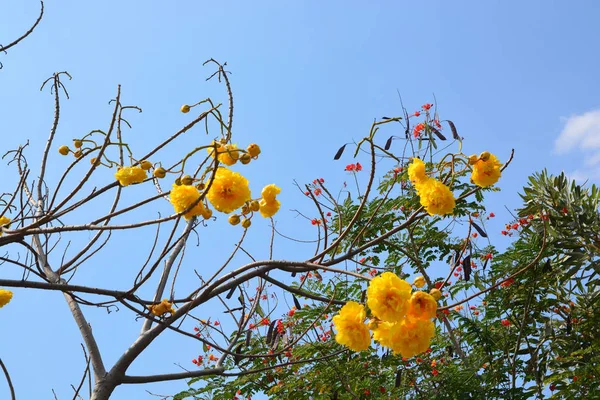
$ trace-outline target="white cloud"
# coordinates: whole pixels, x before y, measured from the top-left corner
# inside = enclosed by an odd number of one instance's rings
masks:
[[[569,172],[565,171],[568,177],[582,183],[589,180],[594,181],[600,180],[600,109],[586,112],[582,114],[564,118],[564,127],[560,134],[554,143],[554,154],[564,154],[576,151],[575,157],[579,161],[579,165],[574,165],[574,170]]]
[[[555,141],[555,152],[559,154],[564,154],[576,148],[583,150],[600,150],[600,110],[594,110],[582,114],[569,117],[565,121],[565,125],[559,136]],[[597,154],[591,156],[594,160]]]

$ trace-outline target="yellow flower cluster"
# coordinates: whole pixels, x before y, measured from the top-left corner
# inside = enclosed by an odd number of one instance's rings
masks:
[[[353,301],[349,301],[343,306],[338,315],[334,316],[332,320],[337,331],[336,337],[336,341],[341,344],[346,346],[354,351],[362,351],[369,348],[371,341],[369,329],[365,323],[366,313],[364,306]]]
[[[421,159],[414,158],[408,169],[409,178],[413,183],[420,198],[421,205],[425,207],[426,211],[431,215],[441,215],[452,214],[455,206],[455,198],[450,188],[434,178],[428,177],[425,171],[425,165]]]
[[[170,194],[170,200],[174,207],[175,212],[179,213],[185,210],[198,200],[200,193],[196,187],[191,185],[178,185],[174,184]],[[184,218],[189,220],[192,217],[201,215],[206,219],[211,218],[212,212],[204,206],[203,201],[200,201],[184,214]]]
[[[0,308],[1,308],[6,305],[10,302],[13,296],[13,294],[11,291],[3,289],[0,289]]]
[[[11,219],[5,216],[1,216],[3,217],[0,217],[0,228],[4,227],[7,225],[9,225],[11,221]],[[0,229],[0,236],[2,236],[2,230]]]
[[[148,308],[153,315],[157,316],[161,316],[166,313],[168,312],[174,315],[175,311],[172,306],[172,303],[165,299],[163,299],[160,303],[148,306]]]
[[[276,195],[280,193],[281,189],[274,184],[271,184],[264,187],[261,194],[262,198],[259,203],[260,207],[259,211],[261,215],[265,218],[269,218],[276,214],[281,206],[280,201],[276,199]]]
[[[373,333],[373,338],[383,346],[390,348],[396,354],[408,358],[426,351],[435,332],[435,328],[432,319],[436,317],[437,305],[436,300],[429,294],[422,291],[412,292],[412,286],[391,272],[385,272],[372,280],[367,290],[367,304],[374,318],[368,325],[363,323],[367,313],[363,306],[354,302],[348,302],[333,319],[337,331],[336,338],[337,342],[355,351],[367,350],[371,341],[369,333],[369,328]]]
[[[481,153],[479,157],[473,155],[469,157],[469,162],[473,165],[473,169],[471,177],[473,183],[481,187],[487,187],[496,183],[499,179],[501,175],[500,167],[502,165],[496,156],[486,151]]]
[[[133,166],[131,167],[120,167],[115,174],[115,177],[119,182],[121,186],[126,186],[144,181],[147,177],[146,171],[139,166]]]
[[[215,177],[207,194],[207,198],[216,210],[225,213],[229,213],[239,208],[251,199],[251,193],[249,187],[248,180],[240,174],[223,167],[219,167],[215,173]]]

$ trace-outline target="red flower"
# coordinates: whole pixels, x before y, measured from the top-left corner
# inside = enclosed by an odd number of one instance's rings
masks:
[[[345,171],[354,171],[356,167],[355,164],[350,164],[345,167]]]
[[[557,388],[556,387],[554,384],[551,384],[549,387],[550,390],[553,391]]]
[[[510,326],[511,324],[512,323],[508,320],[506,319],[502,319],[504,320],[501,320],[501,324],[506,327]]]
[[[266,317],[262,319],[260,323],[261,325],[266,326],[270,324],[270,322],[269,318],[266,318]]]
[[[422,130],[425,129],[425,124],[421,123],[419,123],[414,127],[413,134],[415,138],[419,137],[420,135]]]
[[[494,218],[495,216],[495,215],[492,211],[489,215],[490,218]]]
[[[436,282],[435,284],[435,288],[439,290],[442,287],[443,283],[444,282],[439,281],[441,282]]]
[[[507,231],[503,230],[501,232],[502,235],[506,235],[509,233]]]
[[[319,178],[319,182],[322,183],[324,183],[324,179],[323,178]]]
[[[501,287],[506,288],[510,286],[515,282],[514,278],[511,278],[505,281],[500,284]]]
[[[327,212],[326,216],[331,216],[332,215],[331,212]]]
[[[493,258],[493,255],[491,253],[487,253],[484,258],[489,260]]]
[[[215,321],[214,324],[214,326],[219,326],[220,324],[220,322],[219,321]]]
[[[370,395],[371,393],[369,389],[365,389],[364,392],[365,395]]]
[[[305,191],[305,195],[308,196],[310,195],[310,192],[307,191],[306,193]]]
[[[356,171],[360,171],[362,170],[362,166],[361,164],[357,162],[355,167],[356,169]]]
[[[432,375],[437,376],[439,373],[440,372],[436,369],[433,369],[432,374]]]
[[[369,271],[369,275],[372,277],[375,277],[373,276],[377,275],[377,270],[375,269],[371,269],[373,270]]]
[[[440,120],[435,119],[434,122],[434,123],[437,127],[438,129],[442,129],[442,127],[439,121]]]
[[[293,315],[294,315],[296,311],[295,307],[293,308],[288,311],[288,315],[289,317],[293,317]]]
[[[428,110],[434,105],[432,104],[426,103],[428,104],[424,104],[422,107],[422,109],[427,110]]]
[[[418,117],[420,116],[420,111],[416,111],[413,115],[413,116]]]
[[[318,195],[322,194],[322,189],[320,188],[316,188],[314,191],[314,195],[316,196],[320,196]]]
[[[520,224],[516,223],[512,225],[512,229],[518,229],[519,225]]]
[[[382,386],[379,388],[379,389],[381,393],[386,393],[386,388]]]
[[[578,378],[579,377],[575,376],[573,378],[573,382],[577,382]]]

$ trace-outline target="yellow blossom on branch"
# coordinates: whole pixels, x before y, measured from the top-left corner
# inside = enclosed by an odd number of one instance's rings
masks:
[[[1,216],[3,217],[0,217],[0,228],[5,227],[6,226],[10,224],[11,220],[11,219],[5,216]],[[0,236],[2,236],[2,230],[0,229]]]
[[[338,315],[334,316],[332,320],[338,333],[335,338],[337,342],[348,347],[354,351],[362,351],[369,348],[371,341],[369,330],[364,321],[366,317],[366,312],[363,305],[349,300],[343,307]]]
[[[435,317],[437,310],[437,304],[435,299],[429,294],[425,292],[421,291],[416,291],[411,297],[409,301],[409,307],[407,313],[408,316],[416,319],[420,319],[427,320]]]
[[[228,166],[235,164],[239,158],[239,151],[236,144],[222,144],[218,142],[213,141],[211,147],[207,148],[207,151],[211,157],[215,158],[215,150],[213,146],[217,143],[217,148],[216,152],[218,157],[218,161]]]
[[[198,200],[201,194],[195,186],[187,185],[174,185],[170,193],[170,201],[173,205],[176,213],[179,213],[185,210]],[[204,216],[207,212],[202,201],[198,201],[197,204],[184,214],[184,218],[187,219],[200,215]]]
[[[482,157],[474,163],[471,179],[477,185],[481,187],[487,187],[496,183],[499,179],[501,175],[501,169],[500,171],[501,164],[495,155],[491,154],[485,154],[485,157]]]
[[[172,306],[172,303],[165,299],[163,299],[160,303],[148,306],[148,308],[153,315],[157,316],[161,316],[168,312],[172,314],[176,313]]]
[[[141,182],[147,178],[147,172],[137,165],[132,167],[122,167],[115,173],[115,177],[119,182],[121,186],[126,186],[137,183]]]
[[[429,178],[421,183],[416,185],[420,200],[421,205],[425,207],[426,211],[431,215],[441,215],[452,214],[455,206],[455,199],[453,194],[449,187],[445,185],[441,182],[433,178]]]
[[[395,354],[400,354],[402,357],[409,358],[424,352],[429,348],[431,340],[435,333],[435,328],[434,323],[430,320],[426,320],[407,318],[401,322],[394,324],[389,331],[388,336],[384,339],[386,343],[392,343],[389,347],[393,350]]]
[[[6,305],[10,302],[13,296],[13,294],[11,291],[3,289],[0,289],[0,308],[1,308]]]
[[[216,172],[214,180],[207,195],[208,200],[213,206],[217,210],[224,213],[229,213],[239,208],[245,203],[251,199],[251,193],[248,184],[248,180],[238,173],[223,167],[219,167]]]
[[[266,218],[271,217],[277,213],[280,207],[280,201],[276,199],[276,195],[280,193],[281,189],[274,184],[271,184],[264,187],[262,191],[262,198],[259,204],[260,206],[259,210],[261,215]]]
[[[408,175],[410,181],[416,184],[421,183],[428,179],[425,169],[425,165],[423,161],[418,158],[414,158],[412,162],[408,168]]]
[[[384,321],[392,322],[400,321],[405,315],[408,308],[408,300],[410,299],[412,289],[410,284],[403,280],[393,273],[389,272],[386,272],[376,277],[371,281],[367,291],[367,304],[374,316]]]

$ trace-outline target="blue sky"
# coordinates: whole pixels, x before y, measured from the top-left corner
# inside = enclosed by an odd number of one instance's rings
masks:
[[[409,112],[436,98],[441,118],[454,120],[464,140],[464,151],[468,154],[490,149],[504,161],[514,147],[515,161],[504,174],[500,187],[504,190],[490,198],[490,209],[506,221],[510,217],[503,207],[514,208],[520,203],[515,189],[524,186],[528,174],[546,167],[555,174],[563,170],[579,180],[600,181],[600,113],[597,42],[600,35],[598,2],[499,1],[450,3],[445,1],[413,2],[241,2],[134,2],[114,1],[92,2],[48,0],[43,21],[33,35],[5,54],[0,54],[0,132],[2,152],[29,140],[31,162],[45,143],[52,119],[52,97],[38,90],[41,83],[55,71],[68,71],[74,79],[66,84],[72,99],[64,103],[59,136],[64,143],[93,129],[107,127],[112,109],[108,104],[121,83],[124,103],[139,105],[145,112],[132,116],[131,142],[141,152],[190,121],[178,107],[209,97],[225,102],[221,85],[203,80],[212,70],[201,65],[209,57],[228,63],[236,104],[233,134],[241,145],[257,141],[264,150],[259,162],[247,170],[255,191],[273,181],[282,187],[283,212],[277,217],[282,230],[308,238],[315,233],[288,209],[310,209],[292,182],[308,182],[318,177],[337,182],[347,179],[342,167],[353,161],[348,151],[338,163],[331,159],[341,144],[365,136],[374,118],[400,115],[399,91]],[[82,363],[78,333],[59,294],[17,292],[12,303],[0,311],[0,355],[12,371],[20,398],[49,398],[52,386],[61,398],[69,398],[69,383],[77,382]],[[107,332],[98,327],[100,345],[107,351],[108,364],[136,337],[140,325],[124,312],[108,315],[102,310],[88,310],[95,325],[115,327]],[[0,43],[7,43],[19,35],[37,18],[38,2],[0,2]],[[188,364],[198,351],[164,339],[142,363],[137,371],[177,371],[175,363]],[[78,278],[110,285],[112,273],[96,265]],[[284,243],[278,249],[280,257],[304,259],[311,251]],[[146,398],[142,387],[118,388],[115,399]],[[147,386],[153,393],[175,393],[186,386],[183,382]],[[260,257],[267,257],[263,238],[255,237],[251,241]],[[3,181],[14,182],[13,170],[2,167]],[[67,165],[65,159],[55,158],[57,170]],[[232,242],[224,225],[221,241]],[[130,255],[122,255],[123,264],[134,263]],[[108,268],[125,268],[114,260]],[[0,276],[15,276],[2,268]],[[7,390],[0,379],[0,394]],[[200,145],[207,139],[199,131]],[[0,189],[12,191],[12,184]]]

